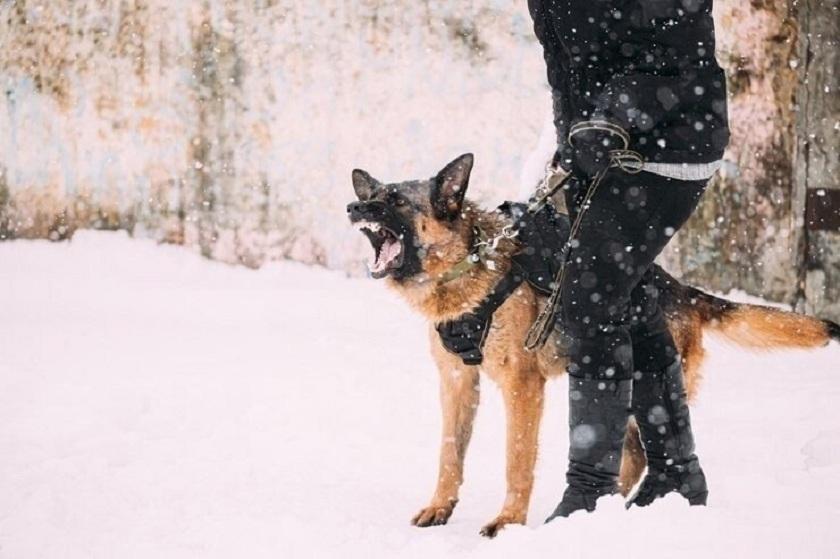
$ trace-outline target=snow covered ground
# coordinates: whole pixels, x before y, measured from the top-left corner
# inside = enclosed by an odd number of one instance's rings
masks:
[[[109,233],[79,233],[72,243],[23,242],[0,243],[0,558],[102,557],[604,557],[840,557],[840,347],[754,356],[710,339],[705,384],[694,413],[697,444],[711,484],[710,507],[691,510],[676,496],[646,510],[625,511],[616,497],[596,513],[541,525],[562,492],[566,445],[564,381],[551,383],[529,526],[509,528],[492,542],[478,537],[478,528],[496,515],[504,497],[501,399],[497,390],[486,382],[460,503],[449,526],[423,529],[411,527],[408,520],[430,497],[435,477],[439,424],[436,380],[422,321],[380,283],[293,264],[274,265],[258,272],[206,261],[186,251]]]

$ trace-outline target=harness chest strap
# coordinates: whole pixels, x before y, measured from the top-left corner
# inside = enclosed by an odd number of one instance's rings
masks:
[[[507,259],[511,266],[475,308],[450,321],[435,324],[442,344],[448,352],[458,355],[466,365],[480,365],[483,359],[482,349],[491,325],[493,315],[518,287],[526,281],[542,295],[550,295],[552,288],[549,282],[554,278],[558,257],[558,251],[567,239],[568,226],[556,218],[553,209],[548,205],[542,204],[537,212],[533,212],[524,204],[507,202],[499,206],[498,211],[509,216],[511,222],[502,233],[491,238],[478,228],[474,228],[472,248],[469,256],[440,277],[439,285],[463,275],[476,266],[491,267],[496,246],[502,239],[516,237],[522,250]]]
[[[471,311],[453,320],[436,324],[435,327],[446,350],[459,356],[466,365],[480,365],[483,360],[482,348],[490,329],[494,313],[524,281],[524,275],[514,265],[501,279],[490,293]]]

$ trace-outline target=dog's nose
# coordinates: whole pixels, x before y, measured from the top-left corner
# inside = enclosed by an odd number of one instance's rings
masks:
[[[365,213],[366,209],[365,204],[361,202],[353,202],[347,205],[347,211],[349,214],[358,213]]]

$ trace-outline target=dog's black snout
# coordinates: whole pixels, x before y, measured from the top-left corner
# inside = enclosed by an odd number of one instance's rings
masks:
[[[366,205],[362,202],[353,202],[347,205],[347,210],[348,214],[362,214],[366,213]]]

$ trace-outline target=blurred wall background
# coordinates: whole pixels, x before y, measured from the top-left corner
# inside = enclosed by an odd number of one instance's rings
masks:
[[[49,0],[0,0],[0,239],[31,238],[67,239],[78,228],[126,229],[133,234],[191,246],[209,258],[256,267],[269,260],[292,259],[361,273],[368,250],[361,237],[347,227],[343,208],[351,196],[349,170],[361,166],[384,181],[429,176],[456,155],[469,150],[478,156],[471,195],[489,206],[532,186],[536,149],[550,110],[541,52],[533,36],[525,0],[246,0]],[[729,71],[733,140],[723,172],[705,198],[703,207],[663,258],[670,270],[701,286],[723,290],[738,288],[829,316],[840,317],[840,238],[829,222],[840,177],[837,75],[838,0],[717,0],[718,58]]]

